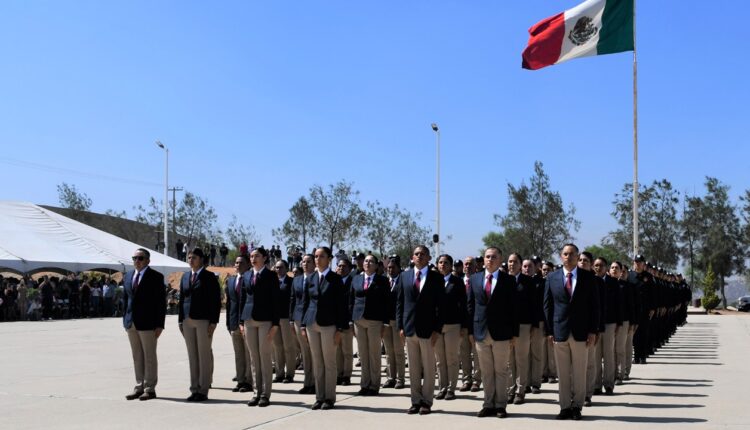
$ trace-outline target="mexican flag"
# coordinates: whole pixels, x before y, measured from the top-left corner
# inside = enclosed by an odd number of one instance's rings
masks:
[[[564,12],[541,21],[529,29],[530,36],[528,44],[522,55],[522,68],[534,70],[580,57],[601,55],[634,50],[634,0],[588,0]]]

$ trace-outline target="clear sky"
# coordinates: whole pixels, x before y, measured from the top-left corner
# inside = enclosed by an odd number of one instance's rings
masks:
[[[596,243],[615,225],[611,215],[613,195],[632,179],[632,53],[575,60],[532,73],[519,67],[531,24],[576,5],[578,0],[470,1],[276,1],[269,2],[125,1],[5,1],[0,8],[0,145],[0,180],[4,185],[0,198],[56,205],[58,183],[72,183],[94,200],[93,211],[127,210],[163,193],[164,154],[154,143],[158,138],[170,148],[170,183],[204,196],[220,213],[224,225],[235,213],[243,223],[254,225],[266,244],[273,244],[270,230],[283,222],[292,203],[313,184],[327,185],[342,179],[354,181],[363,198],[424,213],[423,222],[433,224],[435,137],[429,124],[438,122],[442,135],[441,234],[454,237],[443,249],[457,257],[478,252],[483,234],[494,228],[493,214],[507,210],[507,181],[517,184],[532,174],[534,160],[540,160],[566,203],[574,203],[583,226],[576,236],[580,245]],[[704,175],[715,176],[732,187],[733,199],[750,186],[748,137],[750,42],[747,31],[750,3],[744,1],[710,2],[664,0],[637,2],[637,35],[639,66],[640,183],[667,177],[679,191],[702,193]]]

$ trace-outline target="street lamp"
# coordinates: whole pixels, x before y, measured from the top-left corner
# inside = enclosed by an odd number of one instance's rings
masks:
[[[165,151],[165,190],[164,205],[163,224],[164,246],[164,255],[168,255],[168,189],[169,191],[168,183],[169,161],[169,149],[163,143],[156,139],[156,145]]]
[[[440,131],[436,123],[432,123],[431,126],[436,135],[436,232],[433,237],[433,241],[435,244],[436,256],[440,255],[440,179]]]

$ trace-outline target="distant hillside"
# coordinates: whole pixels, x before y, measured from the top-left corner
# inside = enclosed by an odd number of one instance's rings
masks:
[[[156,245],[162,238],[162,233],[158,232],[155,228],[146,224],[123,218],[114,217],[109,215],[50,206],[41,205],[45,208],[52,211],[90,226],[151,249],[156,249]],[[174,250],[170,249],[169,255],[174,257]],[[170,236],[170,243],[176,239]]]

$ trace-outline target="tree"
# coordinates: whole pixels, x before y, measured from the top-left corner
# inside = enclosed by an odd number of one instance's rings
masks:
[[[743,220],[742,233],[742,241],[746,249],[750,247],[750,188],[740,197],[740,201],[744,202],[741,210]]]
[[[301,196],[289,210],[290,216],[281,227],[272,231],[273,236],[286,245],[287,249],[294,247],[298,247],[307,252],[308,241],[315,235],[315,228],[317,224],[317,218],[307,198]]]
[[[228,243],[235,247],[237,249],[239,249],[242,242],[248,244],[252,242],[259,243],[261,239],[252,225],[246,225],[239,223],[237,218],[234,214],[231,220],[227,227],[225,233]]]
[[[623,254],[621,250],[609,244],[604,244],[602,245],[596,245],[588,246],[585,250],[591,253],[595,258],[602,257],[606,259],[610,264],[614,261],[618,261],[624,264],[628,264],[628,254]]]
[[[698,242],[700,238],[700,233],[704,228],[701,216],[701,209],[702,201],[700,198],[685,196],[683,200],[683,210],[680,222],[680,233],[679,238],[682,244],[681,250],[681,254],[687,261],[688,271],[690,275],[690,281],[691,289],[696,283],[696,251],[698,248]]]
[[[370,240],[372,248],[379,253],[381,258],[385,257],[389,251],[393,249],[396,241],[397,223],[400,217],[400,210],[397,204],[393,208],[383,207],[377,200],[374,202],[367,202],[366,223],[366,237]]]
[[[679,258],[679,251],[677,239],[680,227],[677,216],[677,205],[679,201],[679,194],[665,178],[646,186],[640,186],[638,215],[639,223],[639,253],[646,255],[652,263],[673,269],[677,265]],[[622,191],[615,195],[613,215],[620,228],[610,233],[605,243],[618,249],[622,254],[629,255],[633,247],[633,215],[632,204],[633,186],[629,183],[624,185]]]
[[[80,211],[89,211],[92,205],[92,201],[87,194],[78,191],[74,185],[69,185],[64,182],[57,186],[58,197],[61,207]]]
[[[310,204],[317,220],[316,226],[313,230],[317,239],[331,248],[356,243],[366,226],[365,213],[360,209],[359,198],[359,191],[353,190],[353,184],[342,180],[334,185],[330,185],[325,189],[319,185],[314,185],[310,190]]]
[[[108,209],[105,212],[105,214],[114,217],[123,219],[127,219],[127,214],[125,210],[117,211],[118,210]]]
[[[221,241],[222,233],[217,227],[217,213],[207,200],[187,190],[177,205],[175,212],[175,217],[172,221],[178,234],[186,237],[188,247],[200,242],[211,241],[215,243]],[[135,220],[152,226],[158,230],[163,230],[163,202],[151,196],[145,209],[141,204],[133,208],[137,212]]]
[[[704,309],[708,311],[715,309],[717,307],[721,300],[716,294],[716,277],[709,263],[704,279],[703,277],[703,287],[702,289],[704,294],[701,299],[701,303]]]
[[[400,255],[402,263],[412,260],[410,258],[415,247],[419,245],[427,245],[430,237],[430,230],[420,224],[422,213],[411,213],[403,210],[398,212],[397,217],[397,221],[396,236],[394,241],[393,248],[389,254]]]
[[[729,202],[728,187],[715,178],[707,177],[705,183],[707,194],[702,198],[700,218],[703,226],[698,254],[698,262],[703,267],[711,266],[719,281],[722,304],[726,309],[727,303],[725,292],[725,279],[735,273],[741,273],[744,269],[745,251],[742,245],[739,219],[736,212],[736,207]]]
[[[544,172],[542,163],[537,160],[534,164],[534,173],[528,186],[523,182],[517,187],[509,183],[507,184],[509,197],[507,215],[494,214],[495,223],[501,228],[504,245],[503,252],[517,252],[523,255],[536,255],[542,258],[550,258],[565,243],[573,240],[572,231],[577,231],[581,223],[575,219],[575,207],[571,204],[566,210],[559,192],[550,190],[550,183],[548,175]],[[498,237],[492,236],[493,240]]]

